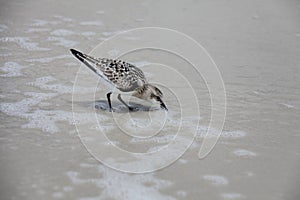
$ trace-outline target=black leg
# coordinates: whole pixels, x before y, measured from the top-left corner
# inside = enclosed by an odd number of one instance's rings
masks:
[[[110,97],[112,93],[113,92],[109,92],[108,94],[107,92],[107,98],[109,106],[110,112],[112,112],[112,109]]]
[[[117,99],[118,97],[119,101],[123,103],[130,111],[134,110],[135,109],[129,106],[129,105],[125,103],[121,97],[121,94],[118,94]]]

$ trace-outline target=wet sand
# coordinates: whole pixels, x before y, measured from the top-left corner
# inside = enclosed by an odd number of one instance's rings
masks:
[[[16,1],[2,2],[0,10],[0,36],[1,131],[0,194],[2,199],[258,199],[299,199],[300,167],[299,137],[300,101],[300,58],[300,3],[296,1],[216,1],[154,2],[145,0],[136,2],[108,1],[104,2],[92,1],[88,3],[77,1],[55,2],[43,0],[38,2],[32,1]],[[158,26],[177,30],[190,36],[202,44],[212,57],[219,68],[225,84],[227,100],[227,113],[223,132],[215,148],[205,159],[199,160],[197,155],[207,129],[210,113],[208,95],[203,81],[197,82],[200,99],[201,118],[195,141],[179,160],[170,166],[156,172],[137,175],[123,173],[112,169],[94,159],[81,143],[75,125],[80,124],[91,132],[97,130],[98,126],[90,126],[89,122],[94,114],[93,101],[87,95],[95,91],[83,83],[79,88],[81,100],[77,105],[84,110],[78,110],[75,120],[72,111],[72,97],[73,87],[80,64],[69,52],[70,47],[89,52],[99,43],[123,30],[150,26]],[[173,131],[171,127],[165,135],[161,135],[149,141],[131,139],[116,132],[110,113],[99,108],[96,112],[111,141],[127,150],[144,152],[168,143]],[[143,55],[126,57],[141,66],[149,61],[151,51]],[[168,120],[170,127],[177,115],[176,106],[167,96],[166,100],[172,108]],[[142,123],[147,123],[141,112],[132,113]],[[184,128],[192,127],[198,116],[194,119],[183,124]],[[100,87],[96,97],[97,101],[105,99]],[[118,49],[114,48],[107,54],[114,56],[118,54]],[[99,143],[104,149],[107,145],[104,141]],[[159,111],[152,114],[157,117],[161,116]],[[91,73],[87,70],[82,72],[88,76]],[[190,104],[187,97],[185,104]],[[163,57],[157,56],[158,61]],[[105,108],[104,102],[100,107]]]

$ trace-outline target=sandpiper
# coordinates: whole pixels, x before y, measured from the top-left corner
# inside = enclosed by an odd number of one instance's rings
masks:
[[[142,70],[132,64],[121,60],[117,60],[105,58],[96,58],[92,56],[85,54],[74,49],[70,49],[71,53],[78,59],[82,62],[94,72],[114,87],[118,89],[122,93],[131,93],[132,96],[154,103],[156,102],[159,103],[162,109],[168,110],[166,106],[162,100],[163,94],[157,87],[148,83]],[[111,101],[110,97],[112,93],[112,90],[106,94],[110,111],[112,111]],[[134,108],[125,103],[121,97],[121,93],[118,94],[118,98],[129,110],[133,110]]]

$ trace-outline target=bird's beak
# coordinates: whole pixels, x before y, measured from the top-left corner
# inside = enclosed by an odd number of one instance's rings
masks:
[[[71,53],[78,59],[82,62],[84,62],[84,61],[86,57],[84,54],[74,49],[70,49]]]
[[[160,99],[162,98],[159,98],[160,106],[161,108],[167,111],[168,111],[167,107],[166,106],[162,100]]]
[[[98,61],[94,58],[85,54],[74,49],[70,49],[71,53],[79,60],[92,70],[94,72],[98,74],[97,71],[96,67],[94,66],[97,62]]]
[[[161,106],[161,108],[167,111],[168,111],[168,110],[164,103],[163,103],[159,106]]]

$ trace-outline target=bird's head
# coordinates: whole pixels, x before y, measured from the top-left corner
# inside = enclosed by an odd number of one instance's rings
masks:
[[[157,87],[150,84],[144,84],[143,86],[139,87],[133,95],[134,96],[138,98],[143,99],[150,102],[154,104],[159,104],[162,109],[168,110],[166,106],[162,100],[163,94],[160,89],[157,88]]]

